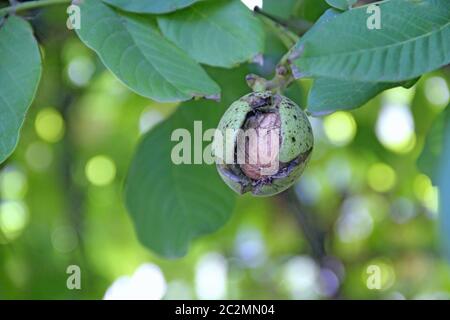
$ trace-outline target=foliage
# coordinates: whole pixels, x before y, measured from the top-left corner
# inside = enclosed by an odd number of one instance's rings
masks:
[[[4,23],[0,30],[0,47],[2,48],[0,60],[0,86],[1,90],[0,97],[0,119],[2,119],[0,126],[1,130],[0,151],[0,162],[3,162],[13,151],[16,146],[19,134],[28,108],[32,101],[36,91],[41,73],[41,66],[40,55],[38,45],[32,34],[31,28],[27,22],[17,17],[12,17]],[[23,55],[17,55],[18,51]]]
[[[73,2],[80,5],[83,25],[76,33],[64,29],[66,16],[61,8],[39,8],[44,15],[32,16],[30,25],[19,6],[16,13],[0,8],[0,192],[0,270],[7,270],[0,278],[0,297],[7,296],[1,289],[26,288],[37,273],[46,275],[31,287],[41,292],[56,271],[59,282],[65,279],[60,269],[71,259],[81,263],[92,278],[102,278],[89,289],[98,298],[110,281],[148,260],[158,263],[172,279],[191,278],[198,260],[211,249],[235,258],[240,234],[248,225],[258,229],[266,246],[266,257],[281,274],[286,257],[308,251],[305,238],[298,239],[299,230],[283,196],[267,200],[237,197],[222,183],[212,164],[176,165],[171,160],[173,130],[185,128],[194,136],[194,121],[202,120],[203,131],[214,127],[230,103],[249,91],[244,79],[249,72],[272,77],[277,63],[288,68],[287,77],[295,76],[286,92],[312,116],[317,145],[310,167],[296,188],[305,210],[317,218],[319,228],[324,230],[329,252],[345,265],[347,278],[338,274],[341,294],[350,297],[381,297],[385,292],[369,292],[359,283],[366,264],[382,261],[396,270],[399,284],[387,286],[413,297],[423,292],[419,288],[428,283],[430,290],[450,291],[450,273],[445,263],[438,259],[435,228],[435,191],[429,179],[440,189],[440,245],[450,251],[449,177],[450,138],[447,100],[439,103],[429,97],[438,94],[436,81],[449,87],[450,39],[450,2],[446,0],[386,0],[376,4],[381,11],[381,30],[367,28],[368,7],[349,0],[264,1],[263,9],[267,16],[255,15],[238,0],[169,0],[159,1],[86,0]],[[385,109],[405,109],[412,114],[413,130],[409,144],[389,146],[380,136],[379,122]],[[249,288],[259,288],[261,298],[296,297],[294,289],[284,287],[278,276],[261,280],[266,269],[261,264],[246,275],[236,272],[243,280],[241,297],[254,297]],[[115,161],[117,178],[102,188],[88,173],[86,162],[97,154],[106,154]],[[68,223],[74,239],[81,239],[87,250],[55,246],[53,226]],[[32,222],[23,235],[5,222],[6,209],[19,211]],[[19,200],[11,180],[9,173],[26,172],[28,186]],[[134,126],[150,111],[162,121],[147,132]],[[422,277],[409,286],[410,275],[403,269],[411,263]],[[1,246],[17,245],[25,252],[17,257]],[[41,260],[55,261],[46,272]],[[276,287],[273,295],[264,293],[266,285]],[[147,250],[139,248],[131,227]],[[49,122],[38,120],[50,110]],[[23,280],[14,270],[25,269]],[[27,264],[38,265],[37,270],[28,269]],[[255,63],[262,54],[264,65]],[[26,255],[36,250],[43,256]],[[28,110],[40,85],[33,107]],[[30,210],[19,210],[25,202]],[[169,262],[162,258],[184,258]],[[123,214],[123,204],[131,219]],[[71,244],[65,234],[62,242]]]

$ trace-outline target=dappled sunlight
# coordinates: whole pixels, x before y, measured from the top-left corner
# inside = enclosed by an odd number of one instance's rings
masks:
[[[167,289],[167,283],[161,270],[156,264],[146,263],[139,266],[132,276],[122,276],[115,280],[113,284],[108,288],[104,296],[104,300],[158,300],[162,299]]]
[[[0,26],[0,299],[210,300],[397,299],[450,299],[449,192],[448,126],[450,95],[449,60],[440,50],[448,47],[448,39],[442,35],[450,10],[434,9],[429,4],[450,8],[448,0],[420,0],[427,10],[417,7],[416,1],[380,1],[378,7],[391,6],[393,15],[381,14],[381,29],[369,31],[362,16],[368,14],[360,1],[349,10],[349,1],[285,0],[199,1],[82,1],[82,29],[66,30],[67,4],[52,7],[49,1],[19,1]],[[245,158],[253,151],[273,151],[277,171],[267,176],[261,173],[262,163],[251,166],[214,163],[213,139],[219,139],[214,128],[259,129],[266,128],[281,129],[275,139],[244,140]],[[229,155],[233,163],[240,151],[232,134]],[[406,32],[391,32],[404,27],[404,12],[416,27]],[[70,277],[79,278],[80,287],[70,286]],[[403,58],[400,62],[394,48],[400,48]],[[20,6],[40,5],[31,11]],[[320,18],[322,27],[311,29]]]
[[[328,139],[333,144],[337,146],[344,146],[348,144],[352,141],[356,134],[357,130],[357,126],[355,121],[353,117],[349,112],[340,111],[325,117],[324,122],[324,129]]]
[[[411,151],[414,147],[416,142],[416,138],[414,130],[414,121],[407,105],[401,104],[384,104],[379,115],[376,126],[376,133],[379,140],[388,150],[399,153],[406,153]]]
[[[228,267],[226,259],[221,255],[217,253],[207,253],[199,259],[196,266],[195,279],[196,296],[200,299],[225,299],[227,296],[227,279]]]

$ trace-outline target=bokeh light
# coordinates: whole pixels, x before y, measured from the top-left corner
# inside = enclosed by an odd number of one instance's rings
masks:
[[[414,180],[413,187],[415,195],[419,200],[424,207],[428,209],[431,214],[437,214],[438,211],[439,195],[437,187],[433,186],[431,179],[427,176],[423,174],[418,174]]]
[[[147,132],[151,129],[157,124],[163,120],[164,120],[164,116],[158,111],[149,107],[148,109],[144,110],[140,118],[139,125],[139,129],[141,134],[143,134]]]
[[[282,283],[287,289],[292,299],[314,299],[318,297],[319,291],[319,281],[320,269],[314,260],[307,256],[296,256],[287,261],[283,268]]]
[[[415,207],[413,202],[406,198],[403,197],[396,199],[393,203],[391,207],[391,215],[394,220],[398,223],[405,223],[407,222],[417,214],[417,211]]]
[[[260,232],[256,229],[252,228],[243,228],[237,235],[235,243],[235,254],[244,265],[250,267],[256,267],[261,265],[266,259],[266,252],[265,245]]]
[[[328,297],[333,297],[336,293],[338,290],[340,285],[340,281],[338,277],[334,271],[330,269],[326,268],[322,268],[320,271],[319,282],[319,288],[321,296]]]
[[[14,168],[7,167],[0,172],[0,194],[3,200],[18,200],[23,199],[27,191],[28,184],[27,183],[27,179],[24,173]]]
[[[61,253],[67,253],[71,252],[77,248],[78,242],[78,238],[76,230],[70,226],[58,226],[52,231],[51,238],[52,244],[55,250]]]
[[[211,252],[213,253],[208,253],[201,257],[196,267],[195,280],[195,285],[197,297],[200,299],[210,299],[214,300],[219,299],[225,299],[227,294],[227,277],[228,267],[226,259],[219,253]]]
[[[167,291],[164,297],[164,299],[171,300],[191,300],[194,298],[190,284],[188,282],[181,280],[174,280],[169,283],[167,287]]]
[[[65,126],[64,121],[60,113],[56,109],[52,108],[45,108],[40,111],[36,116],[35,125],[36,132],[40,138],[47,142],[51,143],[55,143],[61,140],[64,134],[65,130]]]
[[[367,178],[368,183],[371,188],[378,192],[386,192],[390,190],[395,186],[397,178],[394,170],[388,165],[384,163],[376,163],[371,165],[368,171]]]
[[[45,143],[41,142],[34,142],[29,144],[26,150],[25,157],[28,166],[35,171],[40,172],[47,170],[50,166],[53,160],[53,151],[49,145]]]
[[[405,88],[400,86],[384,91],[381,96],[382,96],[383,104],[393,104],[410,105],[414,98],[416,90],[416,87],[414,86],[410,88]]]
[[[373,219],[371,215],[367,201],[361,197],[355,196],[345,200],[341,208],[341,214],[336,223],[336,230],[339,237],[342,242],[351,242],[363,240],[369,236],[373,229]]]
[[[296,193],[303,203],[313,206],[320,199],[323,188],[322,184],[318,176],[317,172],[314,172],[311,170],[305,172],[299,182],[295,186]]]
[[[114,180],[116,173],[116,166],[112,159],[106,156],[99,155],[90,159],[87,163],[85,169],[85,173],[87,178],[93,185],[100,186],[105,186],[109,184]]]
[[[1,234],[5,236],[7,240],[12,240],[16,238],[20,235],[27,224],[29,219],[28,214],[28,210],[24,202],[18,201],[8,200],[0,203],[0,226]]]
[[[80,56],[71,60],[67,68],[67,73],[69,78],[73,84],[80,87],[85,86],[88,84],[95,71],[95,66],[91,59],[85,56]]]
[[[429,188],[425,191],[423,201],[424,206],[428,209],[430,214],[436,215],[438,214],[439,202],[439,190],[438,188],[433,186],[432,188]]]
[[[350,143],[353,139],[356,134],[357,126],[354,118],[351,113],[343,111],[339,111],[327,116],[326,116],[323,123],[325,132],[327,137],[331,143],[337,146],[344,146]]]
[[[329,178],[329,182],[338,190],[344,191],[348,188],[351,182],[352,176],[352,169],[349,163],[346,159],[339,157],[333,157],[328,163],[326,169],[327,175]]]
[[[380,142],[388,149],[397,153],[406,153],[410,151],[414,148],[416,140],[414,129],[414,121],[411,112],[407,105],[403,104],[384,104],[379,114],[376,125],[376,134]]]
[[[104,300],[161,300],[165,294],[167,289],[167,284],[164,276],[161,270],[157,265],[150,263],[145,263],[138,268],[132,276],[121,276],[108,288],[104,296]]]
[[[450,94],[449,89],[447,83],[444,78],[436,76],[430,78],[426,80],[425,85],[425,93],[426,97],[431,104],[436,108],[441,109],[445,108],[448,104],[450,100]]]

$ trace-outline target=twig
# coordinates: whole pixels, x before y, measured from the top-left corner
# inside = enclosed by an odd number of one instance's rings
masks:
[[[381,1],[379,0],[360,0],[352,6],[354,7],[358,7],[367,5],[372,3],[379,2]]]
[[[296,79],[301,77],[292,65],[292,61],[300,54],[300,49],[296,45],[299,39],[298,35],[288,29],[291,25],[290,23],[264,11],[256,5],[254,12],[259,15],[264,23],[276,34],[286,47],[288,51],[280,60],[276,67],[275,76],[269,80],[254,74],[250,74],[246,76],[247,85],[254,91],[260,91],[269,90],[277,93],[281,93]]]
[[[290,209],[294,214],[311,249],[312,256],[319,262],[317,263],[322,264],[327,256],[325,248],[325,240],[324,233],[317,228],[316,224],[312,221],[312,217],[308,213],[305,207],[301,203],[293,187],[292,187],[285,191],[282,195],[285,199]]]
[[[22,3],[13,4],[13,5],[0,9],[0,17],[13,13],[47,6],[52,5],[60,4],[69,3],[72,1],[70,0],[42,0],[38,1],[34,1]]]
[[[262,10],[260,7],[256,6],[255,6],[253,10],[256,13],[266,17],[278,24],[286,28],[288,28],[287,22],[273,15]]]
[[[304,34],[312,25],[312,23],[301,19],[295,19],[285,20],[262,10],[260,7],[256,6],[254,9],[254,12],[270,20],[280,27],[294,34],[298,39],[298,36]]]
[[[278,36],[285,46],[289,49],[299,40],[299,36],[289,30],[286,22],[279,18],[267,13],[257,6],[254,8],[254,12],[260,16],[265,24]]]

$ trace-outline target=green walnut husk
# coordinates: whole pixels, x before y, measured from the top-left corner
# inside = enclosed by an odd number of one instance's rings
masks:
[[[232,189],[239,194],[250,192],[256,196],[270,196],[282,192],[294,184],[301,175],[312,153],[314,140],[310,123],[304,111],[296,104],[288,98],[270,91],[250,93],[242,97],[231,105],[225,113],[219,123],[216,134],[218,133],[222,135],[221,143],[217,143],[217,135],[214,141],[213,148],[213,153],[216,158],[217,169],[224,182]],[[279,132],[277,150],[278,171],[273,174],[260,176],[255,170],[258,166],[250,166],[237,163],[238,139],[238,129],[246,130],[250,127],[254,127],[261,123],[267,123],[271,127],[277,127]],[[271,148],[272,144],[257,147]],[[234,159],[231,163],[224,159]],[[225,148],[228,144],[233,147]],[[246,144],[246,148],[252,149]]]

